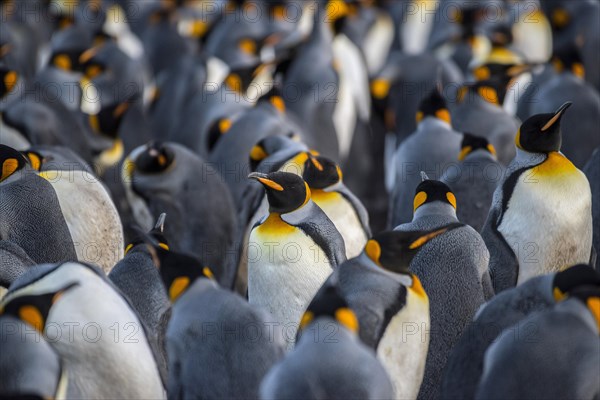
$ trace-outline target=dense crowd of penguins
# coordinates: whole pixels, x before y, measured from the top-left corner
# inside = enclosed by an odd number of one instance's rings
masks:
[[[1,2],[0,47],[0,398],[72,399],[242,399],[600,399],[600,277],[596,252],[600,247],[600,2],[596,0],[337,0],[295,1],[9,0]]]

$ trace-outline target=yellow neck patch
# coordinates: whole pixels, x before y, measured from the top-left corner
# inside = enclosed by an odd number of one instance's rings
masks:
[[[239,49],[245,53],[249,55],[255,55],[257,50],[257,46],[255,41],[251,39],[245,38],[247,39],[242,39],[238,44]]]
[[[448,202],[455,208],[453,209],[457,209],[457,204],[455,195],[451,192],[447,192],[446,195]]]
[[[306,311],[303,315],[300,322],[300,329],[304,329],[314,318],[314,314],[310,311]]]
[[[462,148],[459,154],[458,159],[459,161],[463,161],[466,157],[467,155],[471,153],[472,149],[472,146],[466,146]]]
[[[116,164],[120,161],[124,154],[124,146],[122,140],[118,138],[115,141],[112,147],[106,150],[101,153],[98,159],[98,163],[99,163],[101,167],[106,168],[112,166]]]
[[[585,79],[585,71],[584,66],[580,63],[574,63],[572,66],[572,73],[582,79]]]
[[[190,24],[188,33],[191,37],[196,38],[201,38],[204,36],[208,29],[208,24],[202,20],[200,19],[196,19],[198,20],[195,20]]]
[[[417,123],[419,123],[423,120],[424,116],[424,113],[422,111],[418,111],[416,114],[415,118]]]
[[[412,274],[412,278],[413,282],[409,290],[422,299],[424,299],[428,300],[428,297],[419,279],[416,275]]]
[[[427,198],[427,193],[423,191],[421,191],[415,195],[413,205],[414,207],[413,212],[417,210],[420,206],[426,202]]]
[[[285,113],[286,109],[284,101],[282,97],[280,96],[274,96],[270,98],[270,100],[271,104],[281,113]]]
[[[547,177],[561,177],[566,175],[570,175],[578,171],[574,164],[564,156],[557,152],[551,152],[545,161],[539,165],[533,168],[534,177],[542,176]]]
[[[14,158],[9,158],[4,161],[2,165],[2,174],[0,180],[0,182],[3,181],[9,177],[17,170],[18,166],[18,160]]]
[[[342,195],[336,191],[327,192],[321,189],[311,189],[311,197],[314,202],[319,206],[332,203],[336,203],[342,199]]]
[[[597,325],[599,331],[600,329],[600,298],[596,297],[592,297],[587,300],[587,304],[588,308],[594,317],[596,321]]]
[[[70,71],[72,66],[70,58],[67,55],[63,54],[59,54],[61,55],[57,55],[54,59],[54,65],[58,68],[66,71]]]
[[[231,73],[233,74],[230,74],[226,77],[225,82],[229,88],[237,93],[242,93],[242,81],[239,75],[235,74]]]
[[[5,74],[4,79],[4,84],[6,88],[7,92],[9,92],[13,89],[17,82],[18,76],[16,72],[14,71],[10,71]]]
[[[295,227],[290,225],[284,221],[281,217],[279,213],[270,213],[266,220],[260,225],[256,228],[259,233],[263,234],[284,235],[288,235],[293,233],[297,230]]]
[[[36,171],[40,171],[42,163],[41,159],[40,158],[37,154],[32,152],[27,152],[27,156],[31,164],[32,168],[36,170]]]
[[[255,161],[259,161],[262,160],[268,156],[262,147],[258,145],[254,145],[256,146],[253,146],[250,152],[250,158]]]
[[[390,82],[384,79],[375,79],[371,84],[371,92],[374,98],[379,99],[383,99],[387,97],[389,93],[390,87],[391,87]]]
[[[566,296],[566,294],[562,292],[559,288],[554,288],[553,291],[553,296],[556,302],[558,302],[564,300]]]
[[[344,0],[329,0],[329,1],[326,7],[326,12],[327,20],[332,23],[339,19],[348,15],[349,13],[348,6]]]
[[[449,124],[451,124],[451,118],[450,114],[448,110],[444,108],[444,109],[437,110],[435,113],[435,115],[437,118],[446,122]]]
[[[224,118],[219,121],[218,125],[220,133],[223,134],[225,133],[231,128],[232,124],[231,120],[226,118]]]
[[[339,323],[347,328],[353,332],[358,332],[359,326],[358,320],[355,314],[351,309],[347,308],[341,308],[335,311],[335,318]]]
[[[169,289],[169,297],[171,301],[175,301],[188,287],[190,283],[189,277],[177,277],[172,283]]]
[[[380,244],[375,240],[371,239],[367,243],[364,250],[368,257],[376,264],[380,266],[381,266],[380,262],[381,250]]]
[[[494,88],[487,86],[482,86],[477,89],[479,96],[489,103],[497,105],[500,105],[499,100],[497,92]]]
[[[489,67],[485,66],[479,66],[473,70],[473,74],[476,79],[476,80],[480,81],[485,80],[490,78],[491,74]]]
[[[43,333],[45,325],[44,320],[38,308],[30,305],[26,305],[19,308],[19,318],[23,321],[29,324],[35,328],[38,332]]]

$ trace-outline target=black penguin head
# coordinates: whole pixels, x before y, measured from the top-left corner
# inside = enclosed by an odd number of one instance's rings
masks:
[[[4,98],[7,95],[11,92],[16,85],[19,78],[19,75],[16,70],[10,69],[4,66],[0,66],[0,99]]]
[[[446,226],[426,231],[386,231],[376,234],[373,238],[368,241],[364,249],[364,254],[377,265],[392,272],[406,275],[410,274],[409,267],[412,260],[421,248],[421,247],[434,238],[456,228],[464,226],[462,223],[453,223]]]
[[[569,298],[574,298],[582,302],[588,309],[593,316],[596,322],[598,328],[600,331],[600,285],[596,284],[597,285],[591,285],[581,286],[571,291]]]
[[[489,34],[489,38],[492,46],[495,47],[507,47],[512,43],[514,38],[512,32],[512,27],[507,24],[499,24],[492,29]]]
[[[224,84],[226,85],[227,89],[236,93],[241,94],[246,92],[256,77],[262,70],[262,64],[258,63],[259,64],[243,65],[245,66],[233,67],[232,69],[225,79]]]
[[[277,86],[273,86],[267,93],[262,96],[257,100],[257,104],[264,102],[268,102],[277,110],[282,114],[285,114],[286,108],[284,100],[281,91]]]
[[[336,184],[342,180],[342,173],[340,168],[334,161],[322,156],[309,156],[309,159],[305,162],[304,167],[303,178],[311,189],[324,189]]]
[[[590,266],[586,264],[579,264],[556,273],[553,282],[553,296],[556,301],[560,301],[569,296],[572,291],[580,287],[591,285],[600,286],[600,273]]]
[[[36,151],[30,149],[25,151],[21,152],[23,155],[27,160],[32,169],[33,169],[39,172],[46,161],[46,157],[43,156],[43,155]]]
[[[561,5],[557,7],[552,7],[552,10],[550,10],[550,22],[551,26],[554,31],[559,32],[565,29],[571,25],[572,19],[572,12],[563,6]],[[551,4],[553,2],[547,2]]]
[[[553,113],[538,114],[530,117],[520,127],[515,140],[517,147],[526,151],[534,153],[547,153],[560,151],[562,142],[562,138],[560,126],[560,122],[565,112],[573,103],[567,102]]]
[[[346,301],[339,292],[336,286],[332,284],[327,284],[320,293],[316,301],[311,302],[301,319],[300,323],[299,330],[303,330],[313,321],[321,317],[329,317],[336,321],[341,325],[345,327],[352,332],[357,333],[359,329],[359,325],[358,320],[355,314],[349,307]]]
[[[138,245],[147,243],[148,241],[147,236],[155,240],[151,243],[165,250],[169,251],[169,245],[167,240],[164,234],[164,224],[166,217],[166,213],[162,213],[159,217],[154,227],[147,234],[135,236],[125,248],[125,256],[133,248]]]
[[[489,79],[481,80],[474,83],[465,85],[459,92],[458,101],[462,102],[467,93],[477,96],[489,103],[499,106],[503,103],[510,80],[505,77],[492,77]]]
[[[88,115],[89,125],[95,133],[104,135],[112,139],[118,139],[119,128],[125,115],[130,107],[130,100],[114,103],[102,107],[98,113],[99,114]]]
[[[232,120],[228,118],[224,117],[215,120],[211,125],[209,129],[207,141],[207,147],[209,151],[212,151],[222,136],[226,134],[229,130],[233,124]]]
[[[568,71],[582,79],[585,79],[585,71],[583,61],[578,47],[574,44],[569,44],[555,50],[552,59],[552,64],[556,72],[560,73],[563,72]]]
[[[436,88],[431,91],[429,95],[422,99],[418,109],[416,117],[417,123],[421,122],[425,117],[430,116],[437,118],[451,124],[451,119],[450,114],[448,110],[446,102],[437,88]]]
[[[448,186],[444,183],[440,181],[428,179],[426,175],[422,172],[423,180],[416,188],[414,200],[414,212],[416,212],[419,207],[437,201],[450,205],[455,209],[457,208],[456,197]]]
[[[269,205],[270,212],[282,214],[291,212],[303,206],[310,200],[311,194],[309,187],[301,177],[295,174],[277,171],[268,174],[264,174],[256,172],[250,174],[248,178],[254,179],[261,183],[265,189]]]
[[[300,140],[299,136],[292,133],[285,135],[274,135],[268,136],[260,140],[251,150],[249,155],[250,161],[250,167],[251,171],[256,171],[261,163],[270,156],[280,151],[287,149],[297,148],[299,153],[306,148],[305,147]],[[276,170],[279,166],[274,165],[273,166]]]
[[[24,168],[27,164],[27,160],[24,155],[20,152],[6,145],[0,144],[0,165],[2,170],[0,178],[0,182],[1,182],[13,175],[16,172]]]
[[[496,151],[493,145],[489,143],[487,139],[483,137],[474,135],[469,133],[463,133],[463,139],[461,145],[461,151],[458,158],[460,162],[465,159],[468,155],[477,150],[484,150],[490,153],[491,155],[496,156]]]
[[[60,289],[56,291],[41,294],[25,295],[14,298],[4,305],[0,310],[0,315],[10,315],[27,323],[34,327],[38,332],[43,333],[50,310],[52,307],[65,292],[80,284],[72,282],[65,285]]]
[[[161,142],[152,142],[147,145],[145,150],[136,158],[134,166],[135,170],[145,174],[161,173],[171,166],[171,165],[175,160],[175,155],[174,151]]]

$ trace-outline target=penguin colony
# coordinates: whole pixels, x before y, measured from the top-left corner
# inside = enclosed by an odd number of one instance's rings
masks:
[[[50,399],[598,399],[600,395],[600,121],[600,3],[595,0],[315,0],[191,1],[147,0],[17,0],[0,2],[0,398]]]

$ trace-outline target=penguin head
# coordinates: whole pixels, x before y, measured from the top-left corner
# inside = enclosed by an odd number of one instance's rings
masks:
[[[462,161],[470,154],[478,150],[482,150],[489,153],[496,158],[496,151],[493,145],[489,143],[487,139],[483,137],[474,135],[469,133],[463,133],[463,139],[461,145],[461,150],[458,159]]]
[[[257,180],[265,189],[269,205],[270,212],[282,214],[291,212],[305,205],[311,199],[311,193],[307,183],[299,176],[295,174],[286,172],[277,171],[267,174],[254,172],[249,175],[248,178]]]
[[[0,99],[4,98],[7,95],[11,92],[16,85],[19,78],[19,75],[16,70],[10,69],[3,65],[0,68]]]
[[[555,50],[552,57],[552,65],[557,73],[561,73],[567,71],[580,78],[585,79],[585,71],[583,61],[578,47],[574,44],[570,44],[561,47]]]
[[[257,104],[266,103],[271,104],[276,110],[282,114],[285,114],[286,107],[281,91],[277,86],[273,86],[267,93],[262,96],[257,100]]]
[[[103,106],[97,114],[89,114],[88,117],[89,125],[95,133],[100,134],[112,139],[117,139],[120,125],[129,108],[133,99],[129,99],[124,101],[111,103]]]
[[[210,126],[207,138],[207,148],[209,152],[213,150],[221,137],[227,133],[233,124],[232,120],[229,118],[223,117],[225,118],[217,118]]]
[[[303,178],[311,189],[326,189],[342,181],[342,172],[339,166],[331,160],[322,156],[314,156],[310,155],[304,166]]]
[[[24,155],[20,152],[6,145],[0,144],[0,165],[2,170],[0,178],[0,183],[7,179],[18,171],[26,167],[28,163]]]
[[[416,116],[417,123],[421,122],[426,117],[430,116],[441,120],[449,124],[451,123],[450,111],[448,110],[446,102],[437,88],[434,88],[426,97],[421,100]]]
[[[457,207],[456,198],[451,189],[443,182],[435,180],[430,180],[425,173],[422,173],[423,181],[417,186],[413,203],[415,213],[423,205],[432,203],[437,201],[451,206],[456,210]]]
[[[300,323],[299,330],[304,330],[312,322],[322,317],[328,317],[334,320],[349,330],[354,333],[358,333],[359,327],[358,319],[353,311],[349,307],[346,301],[341,295],[335,285],[331,284],[327,284],[323,289],[317,301],[311,302],[301,319]]]
[[[250,167],[251,171],[257,171],[260,164],[272,155],[280,151],[289,150],[290,155],[308,151],[307,147],[302,143],[298,135],[292,133],[285,135],[274,135],[268,136],[260,140],[251,150],[249,155],[250,161]],[[278,169],[280,165],[273,165],[271,169]]]
[[[262,65],[258,60],[256,63],[252,63],[248,65],[233,66],[223,82],[226,85],[227,89],[236,93],[241,94],[246,93],[252,83],[256,77],[262,70]]]
[[[134,170],[144,174],[154,174],[163,172],[171,166],[175,161],[175,153],[169,148],[161,142],[150,142],[140,154],[136,157],[135,162],[130,168],[133,168]]]
[[[462,223],[453,223],[448,225],[427,231],[385,231],[375,235],[369,240],[365,246],[364,251],[367,257],[377,265],[392,272],[406,275],[410,274],[409,267],[412,260],[422,247],[424,245],[434,238],[451,230],[464,226]]]
[[[0,308],[0,315],[10,315],[29,324],[39,332],[43,333],[49,313],[52,307],[60,298],[67,291],[79,285],[77,282],[70,282],[58,290],[46,293],[18,296],[11,299]]]
[[[31,149],[24,151],[21,152],[23,155],[27,160],[32,169],[33,169],[39,172],[46,161],[46,157],[43,156],[43,155],[36,151]]]
[[[159,217],[154,227],[149,231],[147,235],[139,235],[135,236],[125,248],[124,254],[127,255],[135,246],[147,243],[147,236],[151,237],[154,241],[153,244],[165,250],[169,251],[169,245],[167,240],[164,234],[164,225],[166,214],[162,213]]]
[[[508,46],[512,43],[514,38],[512,32],[512,27],[508,24],[502,23],[493,27],[489,33],[489,38],[492,46],[497,48],[500,47],[504,48]]]
[[[515,141],[517,147],[523,150],[534,153],[544,153],[557,152],[561,150],[562,139],[560,126],[560,122],[565,112],[572,104],[571,102],[566,102],[553,113],[548,113],[533,115],[523,122],[517,133]]]
[[[590,266],[586,264],[579,264],[556,273],[553,280],[553,296],[556,301],[560,301],[569,296],[572,291],[580,287],[588,285],[600,285],[600,274]]]
[[[468,84],[459,90],[458,99],[458,103],[462,102],[467,93],[477,96],[489,103],[500,107],[503,102],[507,91],[508,83],[504,77],[490,77],[489,79],[481,80],[474,83]]]
[[[573,290],[570,294],[569,298],[574,298],[578,300],[584,304],[593,316],[596,322],[598,328],[600,331],[600,285],[596,284],[597,285],[591,285],[581,286]]]

